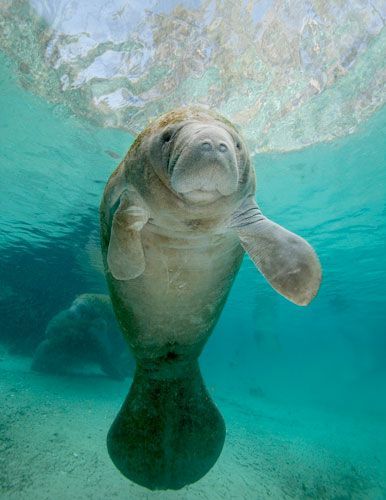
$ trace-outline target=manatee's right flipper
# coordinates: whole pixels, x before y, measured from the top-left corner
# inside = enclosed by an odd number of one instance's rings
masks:
[[[149,217],[148,213],[138,202],[138,197],[133,193],[126,190],[121,194],[119,206],[113,217],[111,232],[107,255],[107,261],[108,267],[114,278],[118,280],[130,280],[142,274],[145,268],[145,262],[142,244],[140,235],[140,231],[146,223]]]
[[[113,424],[109,431],[107,441],[109,454],[116,467],[129,479],[152,490],[179,489],[198,480],[206,474],[216,462],[221,452],[225,437],[225,425],[221,415],[211,399],[204,385],[197,362],[184,369],[184,376],[172,379],[151,378],[150,373],[141,367],[137,368],[130,392]]]

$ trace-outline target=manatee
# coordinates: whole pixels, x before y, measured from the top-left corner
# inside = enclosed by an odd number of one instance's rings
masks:
[[[139,135],[123,160],[108,180],[100,207],[101,241],[106,276],[115,313],[124,335],[136,359],[136,369],[130,391],[108,433],[107,444],[109,454],[116,467],[129,479],[150,489],[178,489],[202,478],[217,461],[224,443],[225,425],[222,416],[209,395],[200,372],[198,358],[219,317],[246,251],[272,288],[297,305],[307,305],[317,293],[321,278],[321,268],[315,252],[305,240],[265,217],[255,202],[256,180],[246,146],[238,130],[227,120],[214,112],[196,107],[186,107],[169,112],[153,122]]]
[[[35,352],[31,367],[35,371],[59,374],[66,374],[73,368],[87,362],[97,364],[105,374],[111,378],[120,380],[131,373],[133,366],[132,356],[120,336],[112,308],[109,296],[105,294],[93,294],[89,293],[78,296],[68,309],[61,311],[50,320],[47,326],[44,339],[39,345]]]

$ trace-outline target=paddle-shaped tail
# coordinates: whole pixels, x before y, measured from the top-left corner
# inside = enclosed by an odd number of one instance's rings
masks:
[[[179,489],[198,480],[206,474],[216,462],[221,452],[225,437],[225,426],[223,418],[212,401],[204,384],[197,361],[184,367],[183,375],[179,369],[178,377],[162,377],[139,366],[136,371],[131,389],[108,434],[107,443],[110,457],[121,473],[131,480],[152,490]]]

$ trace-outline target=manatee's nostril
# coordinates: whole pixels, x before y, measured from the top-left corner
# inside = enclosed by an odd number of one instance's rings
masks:
[[[212,144],[208,141],[203,141],[201,145],[201,149],[205,151],[210,151],[212,148]]]
[[[220,143],[218,147],[218,148],[220,152],[224,152],[228,151],[228,148],[226,144],[224,143]]]

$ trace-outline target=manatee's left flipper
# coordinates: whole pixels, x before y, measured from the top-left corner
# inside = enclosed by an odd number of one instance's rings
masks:
[[[314,297],[319,289],[321,278],[321,267],[318,259],[312,247],[302,238],[287,230],[263,216],[253,197],[249,197],[233,216],[229,226],[235,229],[242,245],[260,271],[275,290],[294,303],[300,305],[308,305]]]
[[[120,199],[119,206],[113,217],[111,232],[107,255],[107,262],[109,270],[115,279],[120,280],[128,280],[133,279],[142,274],[145,268],[145,262],[143,249],[141,240],[140,231],[146,223],[149,217],[147,210],[138,203],[138,196],[127,190],[121,194]]]

